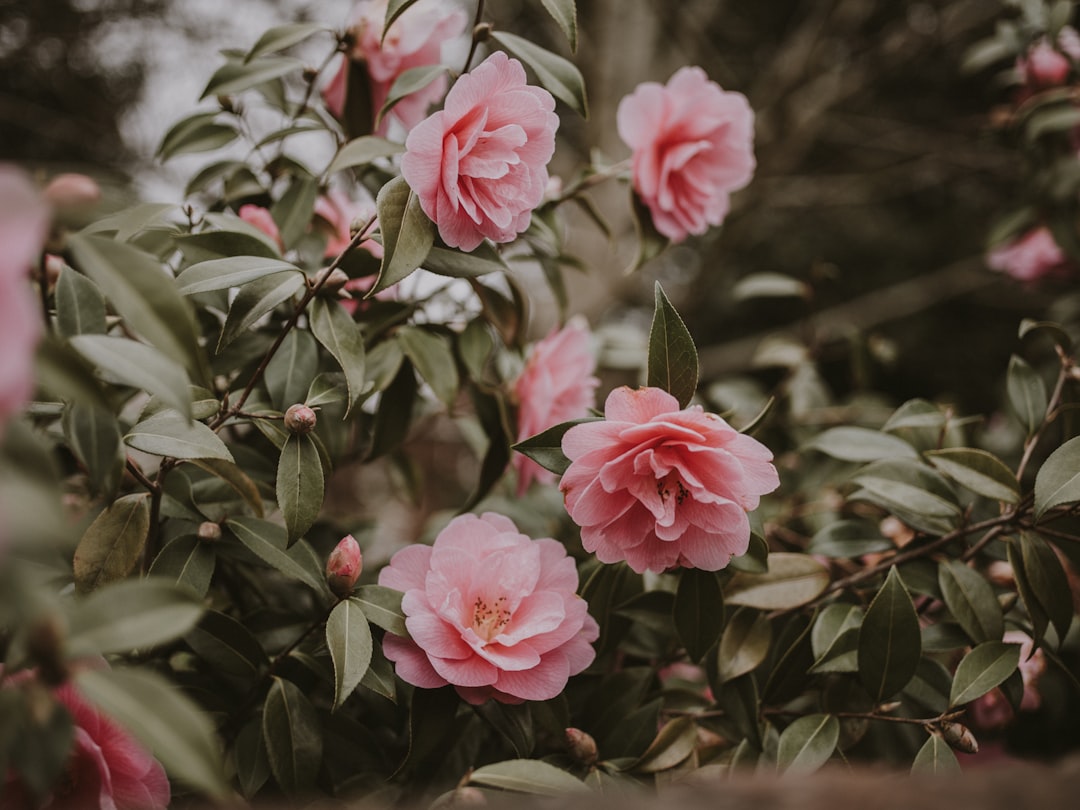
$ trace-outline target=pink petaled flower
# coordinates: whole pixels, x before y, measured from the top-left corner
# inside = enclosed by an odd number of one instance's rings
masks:
[[[269,210],[262,206],[251,204],[242,205],[237,213],[240,219],[255,227],[271,238],[280,250],[284,249],[279,229]]]
[[[710,225],[720,225],[730,209],[730,194],[750,183],[756,164],[753,149],[754,114],[745,96],[736,92],[725,92],[698,67],[685,67],[676,72],[665,87],[655,82],[643,83],[620,102],[617,112],[617,127],[620,137],[632,150],[632,176],[634,189],[650,211],[655,229],[676,243],[690,234],[703,234]]]
[[[561,543],[549,538],[533,540],[520,533],[509,518],[492,512],[478,516],[467,514],[456,517],[440,532],[432,546],[415,545],[399,550],[380,574],[378,584],[404,591],[402,606],[410,639],[387,633],[383,648],[402,680],[422,688],[437,688],[451,683],[462,698],[476,706],[490,698],[506,703],[555,698],[563,689],[569,677],[583,671],[596,656],[591,644],[598,636],[598,625],[588,613],[585,601],[576,595],[579,575]]]
[[[159,762],[123,729],[84,700],[71,684],[66,684],[53,691],[54,697],[70,712],[74,725],[74,744],[67,766],[58,786],[42,806],[54,810],[88,810],[95,807],[104,810],[155,810],[167,807],[170,799],[170,786],[164,770]],[[25,787],[14,773],[9,773],[3,794],[4,807],[33,807]],[[8,683],[25,680],[16,675]]]
[[[496,51],[475,69],[461,77],[447,95],[445,107],[414,127],[406,141],[406,152],[401,161],[402,174],[419,199],[423,211],[436,223],[441,237],[449,245],[467,251],[475,249],[485,237],[499,243],[510,242],[530,225],[532,210],[541,203],[548,183],[547,163],[553,155],[558,124],[553,96],[544,89],[527,85],[522,63]]]
[[[1020,645],[1020,659],[1019,668],[1023,685],[1023,692],[1020,707],[1021,711],[1035,711],[1042,705],[1041,696],[1038,690],[1038,682],[1046,667],[1045,656],[1041,648],[1032,653],[1033,641],[1024,631],[1011,630],[1004,633],[1001,641]],[[984,730],[990,731],[1002,728],[1009,724],[1014,716],[1013,709],[1003,691],[998,687],[978,698],[970,707],[973,724]]]
[[[635,572],[660,572],[677,566],[716,571],[726,566],[732,556],[746,552],[751,532],[746,512],[757,507],[761,496],[776,489],[780,482],[769,450],[758,441],[733,429],[720,417],[703,411],[700,405],[681,410],[676,399],[659,388],[620,388],[611,392],[605,404],[605,420],[576,425],[563,436],[562,449],[571,462],[560,483],[568,513],[581,528],[582,545],[607,564],[625,560]]]
[[[13,166],[0,164],[0,343],[3,347],[3,360],[0,364],[0,436],[8,419],[21,409],[32,393],[34,379],[33,366],[34,351],[41,329],[40,306],[36,303],[29,280],[29,270],[39,258],[49,228],[50,209],[24,172]]]
[[[1005,272],[1019,281],[1035,281],[1057,273],[1066,268],[1069,263],[1066,256],[1047,227],[1041,226],[1030,230],[1018,239],[996,248],[987,255],[987,265],[993,269]]]
[[[421,0],[401,14],[383,38],[387,0],[366,0],[356,5],[351,30],[355,42],[348,58],[365,66],[369,77],[374,115],[380,111],[395,80],[407,69],[441,64],[443,46],[459,37],[469,21],[463,9],[451,3]],[[408,130],[424,119],[430,106],[443,98],[448,80],[444,74],[423,88],[399,101],[384,118],[377,129],[378,134],[385,135],[392,117]],[[323,92],[328,108],[338,119],[343,116],[349,61],[343,60],[340,67]]]
[[[1071,26],[1065,26],[1059,31],[1056,48],[1044,37],[1035,42],[1028,50],[1026,55],[1018,57],[1016,66],[1022,82],[1033,89],[1061,86],[1065,82],[1074,61],[1080,60],[1080,35]]]
[[[594,375],[596,363],[590,344],[590,336],[585,319],[579,316],[572,319],[561,329],[553,329],[546,337],[535,344],[514,387],[514,394],[519,404],[518,417],[518,441],[524,440],[563,422],[587,416],[589,409],[595,405],[595,392],[600,380]],[[513,462],[518,474],[518,494],[522,496],[533,479],[545,483],[554,483],[555,475],[527,457],[518,453]]]

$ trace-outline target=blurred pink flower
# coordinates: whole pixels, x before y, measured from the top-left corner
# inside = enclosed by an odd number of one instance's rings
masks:
[[[0,436],[9,418],[19,411],[32,394],[34,381],[33,365],[34,351],[41,329],[40,308],[33,294],[29,280],[29,270],[39,258],[49,228],[50,214],[48,206],[25,173],[14,166],[0,164],[0,342],[3,346],[3,360],[0,364]]]
[[[1041,696],[1037,688],[1039,679],[1046,668],[1046,660],[1042,649],[1035,650],[1032,656],[1033,640],[1025,633],[1018,630],[1011,630],[1004,633],[1002,642],[1020,644],[1020,658],[1019,669],[1023,684],[1023,694],[1020,707],[1021,711],[1035,711],[1042,705]],[[970,708],[973,725],[987,731],[997,730],[1009,724],[1014,716],[1013,710],[1003,691],[998,687],[976,699]]]
[[[269,210],[265,207],[252,204],[247,204],[240,207],[237,213],[240,219],[255,227],[271,238],[280,250],[284,248],[278,227]]]
[[[324,100],[333,115],[341,119],[344,110],[349,59],[364,65],[369,76],[374,116],[382,107],[396,78],[408,69],[441,64],[443,45],[461,36],[469,20],[463,9],[451,3],[421,0],[401,14],[383,38],[387,0],[364,0],[355,7],[351,31],[354,37],[353,48],[323,91]],[[447,78],[444,74],[422,89],[399,101],[383,119],[376,131],[380,135],[386,135],[391,119],[396,119],[408,130],[424,119],[430,106],[442,99],[447,87]]]
[[[167,807],[170,799],[170,786],[164,770],[159,762],[123,729],[84,700],[70,682],[54,690],[53,695],[70,712],[74,725],[74,741],[67,767],[58,786],[41,807],[51,810],[88,810],[95,807],[104,810],[155,810]],[[33,807],[25,787],[13,772],[8,775],[3,795],[4,807]],[[9,685],[24,680],[17,675],[8,680]]]
[[[533,540],[520,533],[510,519],[494,512],[478,516],[467,514],[456,517],[440,532],[432,546],[414,545],[401,549],[379,574],[379,584],[405,592],[402,606],[410,639],[387,633],[383,649],[404,681],[422,688],[437,688],[451,683],[463,699],[476,706],[490,698],[506,703],[551,699],[563,691],[569,677],[583,671],[596,656],[591,644],[598,636],[598,625],[588,613],[585,601],[576,595],[579,575],[561,543],[549,538]]]
[[[1080,60],[1080,34],[1070,26],[1064,26],[1058,33],[1056,48],[1044,36],[1030,46],[1026,54],[1018,57],[1016,66],[1022,82],[1033,89],[1061,86],[1065,82],[1074,61]]]
[[[1020,237],[1009,243],[997,247],[988,254],[986,260],[989,267],[1007,273],[1014,278],[1021,281],[1035,281],[1063,270],[1069,263],[1066,256],[1047,227],[1040,226],[1030,230]]]
[[[698,67],[685,67],[676,72],[665,87],[655,82],[643,83],[621,101],[617,111],[617,127],[620,137],[632,150],[632,177],[634,190],[649,209],[657,231],[677,243],[690,234],[703,234],[710,225],[719,225],[728,214],[731,193],[750,183],[756,163],[753,151],[754,113],[743,94],[724,91]]]
[[[563,422],[587,416],[589,409],[595,406],[595,392],[600,380],[594,375],[596,363],[590,344],[590,335],[585,318],[578,316],[573,318],[561,329],[554,328],[548,335],[533,346],[523,369],[514,386],[514,394],[518,404],[518,442]],[[524,455],[516,454],[513,463],[518,475],[518,496],[524,494],[533,479],[547,484],[555,482],[555,475]]]
[[[354,221],[365,221],[376,214],[374,204],[367,201],[356,201],[337,189],[330,189],[326,194],[317,198],[314,209],[314,215],[325,223],[328,240],[324,253],[324,258],[336,258],[351,242],[351,228]],[[382,258],[384,248],[377,242],[367,239],[359,243],[359,248],[365,250],[377,258]]]
[[[742,555],[748,547],[750,528],[746,512],[758,507],[760,496],[774,490],[780,482],[769,450],[758,441],[733,429],[720,417],[703,411],[700,405],[681,410],[676,399],[659,388],[618,388],[611,392],[605,404],[605,420],[576,425],[563,436],[562,449],[572,463],[560,481],[568,513],[581,528],[582,545],[607,564],[625,560],[635,572],[662,571],[677,566],[716,571],[726,566],[733,555]]]
[[[100,187],[97,182],[87,175],[76,173],[65,173],[54,176],[45,187],[42,193],[46,201],[55,209],[75,209],[84,208],[95,204],[100,201],[102,195]]]
[[[541,203],[548,183],[547,164],[553,154],[559,118],[554,114],[555,101],[546,90],[528,85],[522,64],[498,51],[457,81],[447,96],[445,107],[414,127],[406,140],[406,152],[401,161],[402,174],[419,198],[423,211],[436,223],[441,237],[449,245],[467,251],[475,249],[486,237],[498,243],[509,242],[529,226],[532,210]]]

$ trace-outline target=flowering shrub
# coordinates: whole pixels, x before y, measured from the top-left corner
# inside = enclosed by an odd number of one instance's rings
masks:
[[[709,272],[754,250],[709,239],[755,170],[752,101],[690,66],[633,90],[615,110],[593,111],[590,126],[617,128],[630,152],[626,162],[556,140],[587,130],[576,4],[563,0],[522,4],[563,40],[513,33],[480,1],[467,38],[465,5],[398,0],[358,6],[347,31],[305,21],[275,26],[209,76],[202,107],[163,133],[161,160],[220,150],[190,175],[182,200],[106,209],[87,179],[0,169],[0,333],[7,339],[0,383],[0,655],[0,781],[11,794],[109,807],[243,799],[284,805],[331,799],[400,803],[472,801],[495,789],[551,794],[658,790],[689,774],[809,772],[833,762],[876,761],[926,774],[953,771],[982,734],[1006,738],[1029,721],[1058,733],[1076,696],[1080,433],[1075,323],[1025,318],[1000,386],[1004,400],[969,418],[953,402],[895,401],[867,386],[840,396],[827,383],[831,344],[813,323],[762,342],[748,377],[715,374],[666,290],[679,290],[690,264]],[[1025,3],[977,53],[1031,91],[995,120],[1025,154],[1017,207],[991,230],[992,264],[1037,286],[1058,282],[1077,259],[1073,70],[1045,69],[1044,42],[1069,55],[1061,4]],[[565,267],[590,270],[569,248],[594,225],[620,254],[635,219],[637,269],[655,294],[647,340],[618,342],[640,313],[607,306],[595,335],[562,274]],[[736,286],[732,299],[764,289],[814,305],[805,288],[771,270]],[[603,183],[626,187],[631,206],[591,195]],[[542,282],[559,308],[556,325],[535,305]],[[817,267],[817,250],[792,239],[789,254]]]

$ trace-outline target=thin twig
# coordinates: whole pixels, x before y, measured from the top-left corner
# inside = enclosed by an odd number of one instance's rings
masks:
[[[485,0],[478,0],[476,13],[475,15],[470,48],[461,73],[463,74],[468,72],[473,59],[481,39],[480,34],[485,5]]]

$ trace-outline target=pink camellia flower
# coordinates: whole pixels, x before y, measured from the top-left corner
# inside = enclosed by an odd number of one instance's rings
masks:
[[[9,418],[21,409],[32,393],[34,377],[33,368],[34,351],[41,329],[40,307],[33,294],[29,280],[29,271],[39,257],[48,232],[50,209],[25,173],[12,165],[0,165],[0,343],[3,347],[3,360],[0,364],[0,436]]]
[[[1058,273],[1066,268],[1070,262],[1047,227],[1040,226],[1030,230],[1016,240],[996,248],[987,255],[987,265],[993,269],[1005,272],[1019,281],[1035,281]]]
[[[756,165],[753,149],[754,114],[745,96],[736,92],[725,92],[698,67],[685,67],[676,72],[665,87],[655,82],[643,83],[620,102],[617,112],[617,127],[620,137],[632,150],[632,179],[635,192],[649,209],[657,231],[677,243],[690,234],[703,234],[709,225],[720,225],[730,209],[730,193],[750,183]]]
[[[1032,89],[1037,89],[1060,86],[1065,83],[1073,63],[1080,59],[1080,34],[1070,26],[1064,26],[1058,33],[1056,48],[1044,36],[1034,43],[1023,56],[1018,57],[1016,67],[1022,82]]]
[[[572,318],[563,329],[555,329],[534,345],[523,369],[514,386],[514,394],[518,404],[518,442],[563,422],[587,416],[589,409],[595,405],[595,392],[600,380],[594,375],[596,363],[590,344],[590,335],[584,317]],[[522,496],[533,479],[545,483],[554,483],[555,475],[527,457],[518,453],[513,462],[518,474],[518,494]]]
[[[1041,696],[1038,690],[1038,682],[1046,667],[1045,656],[1041,648],[1032,653],[1033,641],[1024,631],[1011,630],[1004,633],[1001,641],[1020,645],[1020,659],[1019,668],[1023,685],[1023,692],[1020,707],[1020,711],[1035,711],[1042,705]],[[998,686],[975,700],[970,707],[972,723],[983,730],[990,731],[1002,728],[1009,724],[1014,716],[1012,707],[1002,690]]]
[[[262,206],[251,204],[245,204],[236,212],[239,218],[266,234],[277,246],[280,251],[284,249],[279,229],[269,210]]]
[[[159,762],[123,729],[84,700],[72,684],[66,684],[54,690],[53,695],[70,712],[74,725],[74,742],[66,770],[54,791],[45,801],[43,806],[52,810],[87,810],[94,807],[103,810],[154,810],[167,807],[170,799],[170,786],[164,770]],[[3,807],[21,808],[34,806],[25,787],[12,771],[8,775],[3,794]],[[17,675],[9,679],[9,683],[25,680]]]
[[[571,462],[560,483],[568,513],[581,528],[582,545],[606,564],[625,560],[635,572],[661,571],[678,566],[718,571],[747,550],[750,533],[747,511],[757,508],[760,496],[772,491],[780,484],[770,451],[758,441],[733,429],[720,417],[703,411],[700,405],[681,410],[675,398],[659,388],[620,388],[613,390],[605,402],[605,420],[576,425],[563,436],[562,449]]]
[[[449,245],[467,251],[475,249],[485,237],[499,243],[511,241],[529,226],[532,210],[541,203],[548,183],[547,163],[553,155],[558,124],[553,96],[544,89],[526,85],[526,74],[520,62],[496,51],[475,69],[461,77],[447,95],[445,107],[414,127],[406,141],[406,152],[401,161],[402,174],[419,199],[423,211],[436,223],[441,237]]]
[[[365,0],[356,6],[350,30],[354,38],[353,48],[323,92],[324,99],[332,114],[339,118],[343,116],[350,59],[365,66],[370,81],[373,115],[380,111],[395,80],[408,69],[441,64],[443,46],[459,37],[467,26],[468,18],[463,9],[451,3],[421,0],[401,14],[383,38],[387,0]],[[382,120],[376,131],[385,136],[392,118],[409,130],[425,117],[430,106],[440,100],[446,91],[447,79],[444,74],[423,88],[399,101]]]
[[[332,592],[340,598],[345,598],[352,590],[360,576],[363,566],[362,553],[359,545],[352,535],[347,535],[338,544],[328,557],[326,568],[326,574],[327,582]]]
[[[314,215],[327,225],[328,239],[323,258],[335,258],[350,244],[352,237],[351,229],[354,222],[367,220],[376,214],[374,204],[364,201],[356,201],[337,189],[331,189],[324,195],[317,198],[314,208]],[[383,247],[374,240],[366,239],[357,246],[379,259],[383,256]]]
[[[409,639],[387,633],[383,648],[402,680],[422,688],[437,688],[451,683],[462,698],[475,706],[491,698],[506,703],[555,698],[563,689],[569,677],[583,671],[596,656],[591,644],[598,636],[598,625],[588,613],[585,601],[576,595],[579,575],[561,543],[549,538],[533,540],[520,533],[510,519],[494,512],[478,516],[467,514],[456,517],[439,533],[432,546],[414,545],[398,551],[380,573],[379,584],[402,591]]]

